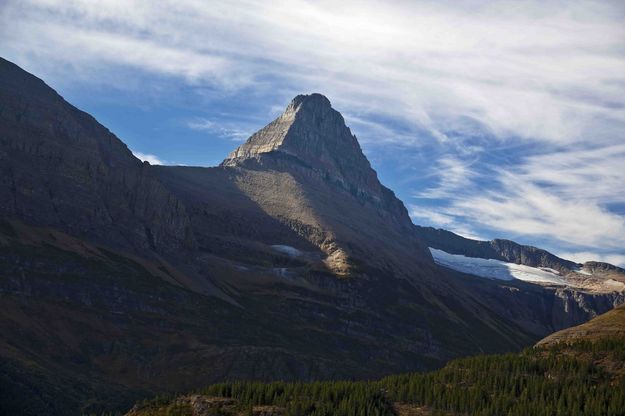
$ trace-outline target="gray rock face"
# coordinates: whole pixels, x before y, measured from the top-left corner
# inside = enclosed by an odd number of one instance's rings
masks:
[[[625,334],[625,305],[620,305],[593,319],[580,325],[568,328],[554,333],[546,337],[536,344],[538,346],[547,346],[562,342],[572,342],[584,340],[589,341],[595,341],[601,339],[609,339],[622,338]],[[617,368],[622,366],[622,360],[614,363]]]
[[[250,137],[245,143],[235,150],[222,162],[222,166],[233,167],[252,167],[259,164],[266,167],[286,167],[291,170],[296,169],[315,175],[348,191],[361,200],[382,208],[392,214],[398,223],[407,229],[411,229],[411,221],[404,206],[395,196],[393,192],[380,183],[375,172],[361,149],[356,137],[352,134],[341,114],[331,107],[330,101],[323,95],[315,93],[310,95],[298,95],[291,102],[282,115]]]
[[[232,152],[222,164],[226,166],[244,165],[246,159],[261,157],[265,153],[278,152],[292,156],[310,167],[323,173],[349,187],[355,187],[360,192],[369,193],[379,198],[381,187],[375,172],[362,152],[357,139],[346,125],[342,115],[331,107],[330,101],[323,95],[317,93],[309,95],[299,95],[293,99],[282,115],[249,138],[247,142]]]
[[[194,246],[193,240],[184,206],[151,175],[149,166],[136,159],[124,144],[91,116],[73,107],[42,81],[0,57],[0,215],[33,224],[58,228],[75,235],[91,238],[108,245],[145,252],[150,251],[173,252]]]
[[[624,303],[625,301],[625,293],[621,292],[616,292],[604,294],[594,294],[582,292],[566,288],[560,288],[555,290],[555,300],[553,308],[553,327],[557,330],[570,327],[586,321]]]
[[[579,265],[571,261],[560,258],[545,250],[530,246],[519,244],[513,241],[500,239],[490,240],[490,245],[499,256],[503,260],[514,263],[521,264],[533,267],[545,267],[554,269],[563,272],[575,270]]]

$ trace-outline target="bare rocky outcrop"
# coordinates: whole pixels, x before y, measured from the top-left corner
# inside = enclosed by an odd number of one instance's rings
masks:
[[[595,274],[595,273],[599,274],[614,275],[621,275],[625,276],[625,269],[608,263],[602,262],[592,261],[588,261],[583,264],[583,270]]]
[[[545,250],[531,246],[519,244],[511,240],[496,239],[489,241],[472,240],[458,235],[446,230],[415,226],[416,234],[430,247],[453,254],[476,258],[493,259],[538,268],[550,269],[562,278],[562,283],[536,283],[543,285],[558,287],[557,292],[565,289],[577,295],[579,299],[599,297],[605,301],[614,305],[622,303],[625,290],[625,270],[616,266],[599,262],[587,262],[583,264],[576,263],[559,257]],[[564,322],[571,322],[569,313],[565,318]],[[582,314],[592,318],[592,314],[588,315],[586,311]],[[595,309],[591,310],[606,310],[603,308]],[[567,312],[565,303],[564,312]]]
[[[357,139],[346,125],[342,115],[331,107],[331,102],[324,96],[316,93],[309,95],[299,95],[293,99],[284,112],[275,120],[251,136],[245,143],[235,150],[222,162],[222,166],[245,166],[249,159],[260,159],[266,154],[275,152],[293,157],[300,163],[355,192],[380,201],[383,197],[382,187],[375,172],[362,152]]]
[[[554,269],[564,273],[578,269],[579,265],[577,263],[560,258],[545,250],[532,246],[522,245],[510,240],[496,239],[489,242],[494,251],[501,259],[512,263],[521,264],[533,267],[542,267]]]
[[[297,95],[278,118],[251,136],[245,143],[235,150],[222,162],[222,166],[252,167],[256,165],[296,170],[315,176],[341,187],[363,202],[382,208],[400,226],[409,230],[412,224],[404,205],[395,197],[394,193],[379,182],[376,173],[363,153],[357,140],[346,125],[343,116],[332,107],[330,101],[323,95],[315,93],[308,95]]]

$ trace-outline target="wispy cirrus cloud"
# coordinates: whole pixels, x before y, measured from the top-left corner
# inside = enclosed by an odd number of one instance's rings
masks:
[[[452,210],[449,213],[445,208],[439,207],[429,207],[412,204],[408,206],[410,217],[417,223],[426,226],[433,226],[436,228],[444,228],[450,230],[464,237],[477,240],[483,240],[484,238],[477,234],[474,228],[469,225]]]
[[[534,155],[528,158],[514,170],[517,180],[541,184],[553,194],[565,200],[580,199],[594,203],[625,203],[625,192],[621,192],[625,185],[625,169],[623,165],[625,158],[625,136],[619,136],[612,145],[598,146],[590,143],[582,148],[567,148],[552,152]]]
[[[221,121],[215,121],[204,118],[198,118],[188,121],[186,124],[189,129],[209,132],[217,135],[218,137],[225,138],[235,141],[243,141],[249,137],[253,133],[253,129],[245,129],[240,127],[242,123],[236,123]]]
[[[140,160],[145,162],[146,161],[150,163],[152,165],[162,165],[166,163],[157,156],[152,154],[149,154],[133,151],[133,155]]]
[[[453,228],[459,226],[487,230],[490,235],[520,236],[538,238],[555,248],[566,246],[586,249],[577,251],[558,250],[575,259],[584,258],[611,259],[623,265],[622,251],[625,246],[625,216],[609,206],[625,207],[625,171],[622,166],[625,155],[625,145],[618,144],[584,150],[553,150],[524,157],[511,166],[492,165],[487,162],[479,163],[479,169],[467,168],[467,164],[453,159],[444,159],[445,163],[438,165],[434,172],[439,178],[439,186],[418,194],[419,198],[444,198],[435,208],[444,216],[429,218],[436,225]]]
[[[520,182],[515,175],[505,175],[498,179],[500,189],[474,195],[464,194],[464,198],[456,197],[452,203],[457,212],[478,220],[483,225],[509,234],[520,235],[530,235],[546,237],[563,242],[571,242],[588,247],[598,247],[621,248],[625,242],[625,220],[621,215],[615,214],[591,201],[580,198],[565,200],[530,182]]]
[[[572,253],[593,252],[603,256],[624,253],[625,181],[623,171],[625,128],[625,5],[619,1],[520,2],[506,1],[439,2],[435,1],[380,3],[375,1],[330,3],[300,0],[259,2],[239,1],[226,2],[122,0],[90,2],[75,0],[7,0],[0,9],[0,53],[48,79],[66,82],[129,84],[139,93],[148,86],[141,81],[147,74],[167,81],[173,78],[226,102],[230,96],[243,108],[245,96],[272,104],[285,103],[297,93],[317,91],[327,94],[376,158],[396,157],[403,165],[415,161],[409,176],[417,178],[403,194],[414,196],[412,217],[471,235],[527,236]],[[250,114],[250,122],[210,116],[191,120],[185,127],[240,141],[260,125],[257,114]],[[384,146],[398,146],[402,151],[377,151]]]
[[[417,192],[417,198],[438,199],[443,199],[452,198],[457,195],[471,185],[473,180],[477,174],[470,166],[472,162],[465,162],[454,156],[442,156],[437,162],[433,175],[436,176],[436,186]]]
[[[344,107],[366,113],[387,114],[429,131],[432,136],[445,140],[447,127],[465,118],[477,121],[497,136],[567,142],[579,141],[590,133],[601,141],[625,122],[625,85],[622,81],[625,65],[622,47],[624,7],[618,2],[491,3],[472,2],[460,4],[433,2],[399,3],[385,8],[375,2],[347,2],[329,7],[325,2],[289,1],[259,2],[236,1],[220,4],[191,0],[155,2],[110,0],[101,2],[32,0],[8,3],[2,8],[3,33],[2,50],[38,67],[45,66],[44,58],[51,59],[47,71],[59,61],[69,62],[76,72],[88,71],[99,65],[123,65],[154,73],[185,78],[192,83],[207,83],[223,89],[252,88],[269,90],[287,96],[300,91],[323,90]]]

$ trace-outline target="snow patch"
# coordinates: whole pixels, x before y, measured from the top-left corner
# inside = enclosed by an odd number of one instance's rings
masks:
[[[469,257],[462,255],[451,254],[434,248],[429,248],[436,263],[460,272],[471,274],[481,277],[500,280],[516,280],[562,285],[566,285],[565,279],[555,270],[547,268],[539,268],[516,264],[493,259],[488,259]]]
[[[293,257],[297,257],[302,256],[303,252],[291,246],[285,245],[272,245],[271,247],[276,251],[290,256]]]

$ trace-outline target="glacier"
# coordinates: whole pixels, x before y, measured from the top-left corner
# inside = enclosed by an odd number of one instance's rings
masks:
[[[539,268],[518,264],[505,262],[500,260],[478,258],[455,254],[451,254],[441,250],[429,247],[430,251],[436,263],[440,265],[457,271],[474,275],[481,277],[500,280],[520,280],[530,282],[560,285],[565,286],[567,283],[565,277],[555,270],[547,268]]]

